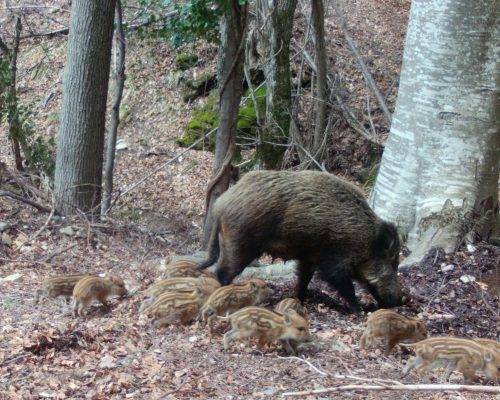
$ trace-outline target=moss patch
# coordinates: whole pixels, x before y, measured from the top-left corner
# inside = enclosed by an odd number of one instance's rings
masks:
[[[177,140],[178,144],[184,147],[190,146],[197,140],[210,131],[218,126],[219,122],[218,107],[218,92],[213,90],[202,107],[193,111],[192,116],[186,127],[185,132],[182,137]],[[257,115],[252,97],[251,98],[249,89],[245,94],[246,99],[240,107],[237,123],[237,143],[242,144],[246,143],[256,136],[257,122]],[[260,115],[263,119],[265,111],[265,102],[266,90],[264,86],[255,91],[255,96]],[[205,149],[213,152],[215,148],[215,134],[211,134],[209,138],[195,147],[195,149]],[[239,147],[237,151],[235,158],[239,158]]]
[[[191,119],[186,126],[183,136],[176,140],[178,144],[183,147],[188,147],[200,138],[219,125],[218,106],[218,93],[213,91],[203,106],[193,111]],[[206,149],[213,152],[215,148],[215,134],[212,134],[206,139],[198,144],[194,148],[199,150]]]
[[[178,69],[182,70],[186,70],[194,66],[195,66],[198,61],[198,56],[194,54],[188,53],[178,53],[175,58],[175,64]]]

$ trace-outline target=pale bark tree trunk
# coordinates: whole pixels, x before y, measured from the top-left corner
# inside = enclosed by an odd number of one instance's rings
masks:
[[[419,261],[432,245],[452,252],[471,229],[477,228],[471,218],[482,220],[483,230],[490,231],[498,212],[498,188],[499,136],[495,113],[495,98],[498,94],[498,58],[499,27],[495,0],[430,0],[412,2],[409,26],[407,34],[398,97],[390,134],[386,144],[378,177],[369,201],[379,216],[397,223],[401,233],[408,236],[407,244],[412,253],[404,264]]]
[[[327,103],[328,99],[327,64],[326,48],[325,44],[324,17],[324,11],[323,0],[312,0],[311,4],[312,22],[314,33],[314,38],[317,72],[315,96],[315,127],[313,143],[313,153],[316,159],[320,156],[323,139],[325,135]]]
[[[247,19],[247,4],[240,5],[238,0],[231,0],[230,4],[223,17],[221,24],[221,45],[222,55],[218,73],[220,86],[219,126],[216,136],[214,167],[214,177],[208,186],[206,202],[206,214],[203,238],[203,247],[207,245],[213,223],[211,209],[214,202],[229,186],[231,180],[233,169],[231,162],[234,152],[238,112],[243,90],[243,76],[244,50]]]
[[[264,45],[265,52],[263,56],[266,61],[264,68],[267,86],[266,99],[266,119],[264,128],[262,132],[258,149],[258,155],[265,168],[273,169],[279,167],[284,153],[288,142],[292,112],[290,54],[290,43],[297,0],[259,0],[257,5],[260,24],[266,23],[267,27],[263,39],[266,43]]]
[[[101,195],[102,168],[106,105],[108,86],[115,0],[73,0],[72,5],[67,61],[63,89],[63,100],[57,149],[54,192],[56,209],[64,214],[74,214],[77,209],[87,212],[98,211]]]
[[[110,207],[113,188],[113,177],[117,135],[118,127],[120,122],[119,115],[125,80],[125,52],[126,48],[125,39],[122,22],[122,9],[121,0],[116,0],[116,24],[115,41],[117,60],[115,71],[115,94],[111,117],[111,125],[107,140],[106,156],[104,170],[103,193],[103,198],[101,208],[101,214],[106,214]]]

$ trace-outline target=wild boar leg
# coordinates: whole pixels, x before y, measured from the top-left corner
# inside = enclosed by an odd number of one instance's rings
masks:
[[[385,351],[385,355],[388,356],[391,352],[391,351],[394,347],[399,341],[399,338],[390,338],[392,339],[388,339],[387,342]]]
[[[424,362],[424,361],[421,356],[417,356],[408,361],[403,370],[403,377],[407,375],[410,371],[411,370],[415,368],[419,368]]]
[[[368,338],[370,335],[368,328],[362,335],[360,339],[360,343],[359,345],[361,349],[363,349],[367,348],[370,344],[368,340]]]
[[[337,290],[341,296],[348,302],[350,310],[353,312],[360,312],[361,309],[355,295],[355,291],[350,272],[348,266],[343,263],[334,264],[332,263],[321,263],[319,266],[322,278]]]
[[[240,339],[240,335],[238,330],[236,330],[232,329],[224,334],[223,341],[224,350],[227,351],[231,342],[235,340],[239,340]]]
[[[220,256],[218,262],[217,261],[216,274],[217,278],[223,286],[231,283],[233,279],[243,271],[258,255],[253,252],[244,246],[240,245],[237,240],[226,240],[220,243]]]
[[[297,355],[297,349],[296,342],[291,339],[283,339],[285,340],[281,340],[281,342],[284,347],[287,354]]]
[[[466,360],[462,359],[460,360],[459,360],[456,366],[457,370],[459,370],[463,375],[465,384],[469,384],[478,381],[478,377],[476,376],[474,368],[471,368],[469,364],[469,360]]]
[[[307,294],[307,288],[314,274],[314,269],[309,265],[307,265],[300,260],[297,266],[296,272],[298,279],[296,287],[296,295],[299,301],[304,302]]]

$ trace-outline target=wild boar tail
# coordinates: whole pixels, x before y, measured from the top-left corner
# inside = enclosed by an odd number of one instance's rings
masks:
[[[399,238],[396,226],[394,224],[384,221],[380,221],[377,228],[373,251],[376,258],[384,258],[391,255],[399,252],[400,244]]]
[[[213,222],[212,230],[211,230],[208,244],[207,248],[208,254],[207,259],[203,261],[200,265],[200,269],[204,269],[209,267],[215,263],[218,260],[220,248],[219,245],[219,240],[220,222],[217,217]]]

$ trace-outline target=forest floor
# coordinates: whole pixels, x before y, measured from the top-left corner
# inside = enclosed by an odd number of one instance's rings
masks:
[[[211,341],[201,325],[155,329],[146,318],[137,314],[140,297],[136,292],[149,286],[158,277],[160,260],[175,254],[189,254],[199,249],[205,190],[211,171],[212,153],[192,150],[116,201],[111,217],[101,221],[53,218],[24,205],[0,196],[0,266],[0,399],[54,398],[59,399],[199,399],[282,398],[282,393],[354,383],[367,384],[374,378],[408,383],[425,382],[414,373],[402,378],[401,369],[411,353],[398,347],[388,358],[377,347],[366,352],[357,345],[367,316],[346,314],[337,295],[318,279],[313,281],[307,305],[312,330],[319,347],[303,352],[300,359],[286,358],[278,347],[262,353],[253,347],[234,346],[227,354],[222,349],[223,326]],[[167,75],[174,67],[174,53],[167,43],[154,39],[139,39],[133,35],[128,38],[127,75],[120,135],[127,148],[118,152],[115,185],[120,193],[182,150],[174,143],[188,120],[193,104],[184,104],[177,90],[169,85]],[[431,252],[423,263],[399,274],[402,284],[412,296],[410,304],[399,309],[405,315],[419,315],[426,322],[430,335],[498,338],[499,276],[500,249],[486,245],[478,245],[452,255]],[[409,1],[355,0],[343,4],[351,33],[393,110]],[[56,136],[62,92],[61,85],[67,37],[23,39],[19,59],[19,92],[22,102],[33,105],[35,130],[47,138]],[[110,311],[94,306],[86,318],[73,318],[68,305],[49,300],[33,305],[35,292],[44,278],[63,273],[100,273],[112,271],[122,276],[132,295],[122,301],[114,300]],[[351,95],[351,107],[365,107],[367,89],[331,12],[326,24],[330,62],[340,73]],[[465,393],[374,392],[350,391],[313,398],[422,399],[485,399],[488,395]],[[61,6],[45,19],[32,10],[25,20],[25,30],[51,31],[58,28],[54,20],[68,23],[67,1],[46,2],[47,6]],[[346,131],[334,166],[341,172],[354,151],[363,154],[362,139]],[[215,69],[216,49],[211,45],[185,47],[195,51],[203,62],[189,73]],[[274,290],[269,306],[293,293],[294,280],[269,282]],[[0,160],[12,166],[9,143],[4,134],[0,135]],[[366,305],[371,298],[361,288],[357,293]],[[379,113],[372,118],[383,133],[384,127]],[[429,374],[432,382],[439,382],[440,373]],[[461,375],[454,373],[451,382],[460,383]],[[340,379],[335,373],[358,378]],[[361,109],[359,119],[368,119]]]

